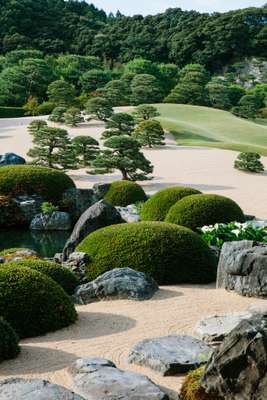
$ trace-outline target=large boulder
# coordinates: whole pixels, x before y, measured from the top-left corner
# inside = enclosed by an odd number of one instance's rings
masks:
[[[145,376],[143,375],[132,372],[119,369],[110,361],[108,360],[96,358],[91,358],[87,359],[79,359],[69,368],[69,372],[73,380],[75,390],[87,399],[94,400],[167,400],[170,398],[163,391]]]
[[[42,197],[38,195],[19,195],[13,199],[16,205],[20,210],[23,220],[26,224],[30,224],[32,220],[37,214],[41,212],[41,206],[44,201]]]
[[[115,299],[147,300],[151,298],[158,289],[157,283],[150,277],[141,272],[139,272],[129,268],[118,268],[107,272],[97,278],[92,282],[79,286],[76,290],[74,297],[75,302],[79,304],[85,304],[104,299]]]
[[[171,335],[167,336],[157,338],[146,339],[136,344],[129,354],[128,359],[129,363],[133,363],[139,365],[149,367],[165,376],[188,372],[189,370],[197,368],[204,363],[206,363],[213,350],[210,346],[203,342],[190,336],[180,335]]]
[[[98,200],[99,200],[103,199],[109,190],[111,185],[111,183],[96,183],[95,185],[94,183],[93,190],[95,195]]]
[[[258,244],[252,241],[248,241],[231,242],[227,242],[223,245],[218,266],[217,283],[217,288],[224,288],[228,290],[233,290],[242,295],[246,296],[267,297],[267,244],[262,243]]]
[[[61,386],[54,384],[48,382],[44,380],[32,380],[17,378],[10,378],[12,379],[7,379],[0,382],[0,400],[66,400],[86,400],[78,395]]]
[[[55,255],[54,257],[54,261],[60,263],[65,267],[75,274],[81,284],[89,282],[88,281],[86,277],[86,266],[90,260],[89,255],[83,252],[72,252],[65,263],[63,260],[63,254],[61,253]]]
[[[75,223],[83,213],[92,205],[97,201],[96,197],[92,189],[85,189],[71,188],[66,191],[63,194],[62,200],[62,204],[70,214]]]
[[[70,215],[65,212],[55,211],[51,213],[41,213],[36,215],[31,222],[30,227],[31,230],[48,231],[67,231],[71,229],[72,224]]]
[[[25,164],[26,162],[26,160],[22,157],[14,153],[5,153],[4,155],[0,155],[0,166],[14,165]]]
[[[67,242],[63,251],[63,259],[66,261],[69,255],[74,252],[76,247],[86,236],[95,231],[106,226],[122,223],[123,221],[119,213],[116,208],[111,205],[103,200],[101,200],[92,206],[87,209],[81,216],[77,222],[70,237]]]
[[[208,393],[212,393],[216,396],[225,400],[267,400],[267,315],[257,315],[248,320],[242,321],[226,338],[218,349],[213,354],[206,367],[204,376],[202,380],[201,384]]]
[[[132,205],[131,205],[124,207],[116,207],[122,218],[125,222],[130,223],[139,222],[141,218],[137,208],[133,203]]]

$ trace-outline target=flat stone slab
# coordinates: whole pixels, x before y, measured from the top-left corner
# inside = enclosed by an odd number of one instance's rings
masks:
[[[168,395],[161,390],[161,389],[145,376],[143,375],[119,369],[110,361],[105,359],[91,358],[86,359],[80,359],[72,364],[68,371],[73,379],[74,387],[76,391],[88,400],[169,400]]]
[[[55,384],[53,384],[43,380],[26,380],[18,378],[12,378],[0,382],[0,400],[85,400],[84,398],[72,392],[65,388]]]
[[[170,335],[168,336],[149,339],[146,339],[136,344],[129,354],[128,359],[129,363],[133,363],[139,365],[148,367],[160,373],[164,376],[173,375],[180,373],[185,373],[200,366],[208,361],[209,357],[213,351],[211,347],[202,341],[193,337],[184,335]]]
[[[195,332],[198,337],[206,342],[211,343],[217,343],[222,342],[227,335],[243,320],[251,318],[252,313],[248,312],[244,312],[242,313],[231,313],[223,315],[217,315],[213,316],[200,320],[197,324],[195,328]]]

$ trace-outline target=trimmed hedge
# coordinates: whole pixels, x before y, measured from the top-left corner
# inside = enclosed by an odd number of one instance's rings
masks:
[[[200,382],[205,370],[205,366],[203,366],[189,373],[186,377],[183,383],[180,394],[181,400],[219,400],[218,397],[214,397],[213,395],[209,394],[208,395],[205,391],[201,386]]]
[[[5,319],[0,318],[0,362],[4,361],[5,360],[12,359],[14,358],[19,354],[20,350],[18,342],[19,342],[19,339],[17,335],[9,323],[4,320]]]
[[[154,278],[160,285],[168,284],[189,283],[206,283],[214,281],[216,276],[216,259],[206,243],[202,240],[200,236],[186,228],[173,225],[162,222],[138,222],[140,223],[123,224],[115,225],[103,228],[92,233],[88,236],[78,245],[77,250],[87,253],[90,257],[91,262],[87,266],[87,279],[92,280],[107,271],[116,268],[128,267],[148,274]]]
[[[206,225],[213,225],[217,223],[227,223],[235,221],[238,222],[244,222],[245,218],[241,208],[232,200],[226,197],[212,194],[201,194],[199,195],[194,195],[186,197],[179,201],[173,206],[170,209],[166,217],[165,222],[172,223],[179,225],[184,226],[193,230],[196,230]]]
[[[9,322],[21,338],[37,336],[66,327],[75,322],[77,318],[77,314],[73,305],[69,297],[60,286],[47,276],[41,273],[28,268],[14,267],[0,268],[0,315]]]
[[[10,118],[23,117],[25,114],[25,110],[21,107],[6,107],[0,106],[0,118]]]
[[[141,219],[144,221],[164,221],[165,218],[169,210],[176,202],[185,197],[191,195],[197,194],[201,194],[201,192],[192,188],[188,187],[176,186],[178,187],[172,187],[161,190],[155,194],[147,201],[145,203],[142,208],[141,213]]]
[[[128,205],[143,201],[147,199],[145,192],[141,186],[134,182],[120,180],[122,181],[116,181],[111,183],[109,189],[104,198],[108,202],[114,206],[126,207]]]
[[[40,259],[38,260],[23,260],[15,261],[8,263],[2,264],[2,266],[15,267],[20,267],[29,268],[35,270],[48,276],[51,278],[63,288],[67,294],[72,295],[79,283],[77,278],[71,271],[64,267],[58,264],[44,260]]]
[[[60,171],[45,167],[30,165],[17,165],[13,166],[5,166],[0,168],[0,194],[5,195],[13,196],[21,194],[40,194],[45,200],[57,203],[62,199],[62,195],[67,189],[75,187],[74,183],[69,176]]]

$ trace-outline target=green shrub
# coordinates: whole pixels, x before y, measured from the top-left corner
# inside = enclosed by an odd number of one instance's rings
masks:
[[[24,223],[24,219],[21,213],[20,209],[16,204],[9,196],[1,195],[0,196],[0,228],[4,228],[21,225]]]
[[[28,268],[14,267],[0,268],[0,315],[9,322],[21,338],[41,335],[70,325],[76,320],[77,316],[74,306],[68,296],[60,286],[49,277],[41,273]]]
[[[246,153],[240,153],[237,158],[237,159],[234,164],[234,167],[239,170],[257,173],[263,172],[264,170],[264,166],[261,161],[261,157],[258,153],[248,152]]]
[[[19,340],[17,335],[13,329],[8,322],[7,322],[1,318],[0,319],[0,362],[10,359],[14,358],[19,354],[20,350],[18,343]]]
[[[111,183],[110,187],[108,191],[105,196],[105,200],[114,206],[119,206],[124,207],[137,202],[141,201],[145,201],[147,198],[145,193],[142,187],[135,182],[125,181],[116,181]]]
[[[43,202],[41,206],[42,213],[51,215],[55,212],[59,210],[59,207],[58,206],[54,206],[52,203],[48,202]]]
[[[72,295],[79,283],[78,280],[74,274],[66,268],[58,264],[44,260],[40,259],[38,260],[20,260],[0,265],[0,267],[18,267],[29,268],[35,270],[48,276],[56,282],[70,295]]]
[[[206,283],[215,280],[216,272],[216,263],[215,258],[208,246],[197,234],[186,228],[173,225],[162,222],[138,222],[140,223],[122,224],[111,226],[95,231],[84,239],[77,248],[78,251],[86,252],[90,257],[91,262],[87,265],[87,276],[90,281],[110,269],[128,267],[149,274],[160,284],[197,283]]]
[[[63,172],[49,168],[32,165],[18,165],[14,166],[5,166],[0,168],[0,194],[5,195],[13,196],[21,194],[40,194],[45,200],[57,203],[61,200],[63,194],[66,190],[75,186],[72,180]]]
[[[0,106],[0,118],[10,118],[23,117],[25,114],[25,110],[21,107],[6,107]]]
[[[145,203],[142,208],[141,215],[141,219],[144,221],[164,221],[165,218],[170,208],[178,201],[183,198],[187,196],[202,193],[192,188],[186,187],[176,186],[178,187],[172,187],[161,190],[155,194],[147,201]]]
[[[47,101],[42,103],[37,107],[37,114],[41,116],[42,115],[47,115],[51,114],[54,108],[55,108],[55,104]]]
[[[183,383],[180,394],[181,400],[219,400],[218,397],[214,397],[213,395],[209,394],[207,394],[200,384],[201,379],[204,374],[205,368],[205,366],[203,366],[199,368],[198,369],[191,372],[187,375]]]
[[[222,196],[209,194],[202,194],[198,195],[194,195],[186,197],[179,201],[173,206],[170,209],[164,221],[187,227],[191,229],[195,230],[206,225],[212,225],[216,223],[226,223],[234,221],[240,222],[244,222],[244,215],[240,207],[231,199]]]

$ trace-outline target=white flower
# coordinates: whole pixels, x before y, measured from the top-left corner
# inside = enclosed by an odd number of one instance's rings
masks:
[[[203,233],[205,233],[209,232],[214,228],[211,226],[203,226],[201,229]]]
[[[231,231],[233,232],[232,233],[236,235],[238,238],[238,236],[241,232],[241,230],[239,229],[235,229]]]

